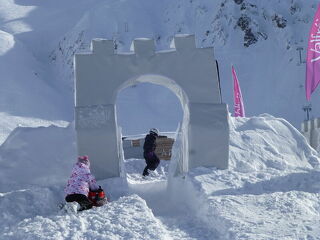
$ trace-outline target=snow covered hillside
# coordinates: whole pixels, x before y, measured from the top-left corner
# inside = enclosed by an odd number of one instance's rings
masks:
[[[74,143],[73,128],[43,127],[39,129],[21,128],[9,137],[0,150],[0,162],[1,170],[0,193],[1,239],[141,239],[221,239],[225,240],[248,239],[320,239],[320,232],[317,227],[320,223],[320,186],[319,155],[306,142],[305,138],[284,119],[277,119],[267,114],[252,118],[230,118],[231,133],[230,166],[228,170],[219,170],[211,168],[196,168],[184,176],[173,177],[170,173],[169,161],[163,161],[155,173],[144,181],[140,175],[144,166],[144,159],[129,159],[125,160],[126,178],[114,178],[98,182],[106,191],[112,202],[100,208],[96,208],[77,214],[59,212],[57,206],[64,198],[63,190],[75,158],[72,145],[66,146],[68,142]],[[58,145],[46,141],[38,141],[45,135]],[[35,149],[42,149],[41,154],[35,153]]]
[[[65,74],[65,80],[73,76],[73,67],[72,56],[75,51],[87,51],[92,38],[99,37],[114,39],[117,45],[118,51],[129,51],[132,39],[139,37],[146,37],[155,38],[157,50],[169,49],[173,34],[186,33],[191,33],[196,35],[198,47],[214,46],[215,56],[219,62],[223,98],[232,108],[232,95],[231,64],[234,64],[240,80],[247,113],[250,116],[266,112],[273,115],[285,118],[298,128],[305,117],[302,107],[305,103],[304,90],[305,69],[304,64],[300,64],[298,47],[306,48],[308,31],[316,8],[316,1],[275,1],[260,2],[227,0],[219,1],[193,1],[177,0],[179,1],[116,1],[112,3],[103,1],[96,5],[86,12],[77,25],[70,30],[59,43],[53,55],[61,72]],[[314,105],[313,113],[316,117],[320,110],[318,106]],[[158,93],[151,92],[156,96],[163,94],[160,88]],[[302,62],[306,53],[302,51]],[[124,129],[132,128],[125,125]]]
[[[0,56],[1,66],[0,70],[2,77],[0,111],[12,116],[40,118],[47,120],[64,120],[71,121],[73,117],[73,55],[77,52],[88,51],[92,37],[113,39],[117,45],[117,51],[130,51],[131,40],[138,37],[149,37],[155,39],[157,50],[169,49],[173,34],[188,33],[195,34],[198,47],[214,46],[215,56],[219,62],[223,99],[232,109],[232,95],[231,64],[235,66],[240,82],[248,117],[264,113],[284,118],[298,128],[305,117],[302,107],[305,103],[304,91],[305,67],[300,61],[298,48],[302,47],[302,62],[305,58],[305,51],[307,43],[307,36],[317,4],[316,0],[305,1],[301,0],[280,1],[218,0],[193,0],[161,1],[151,0],[120,1],[116,0],[104,1],[93,0],[47,1],[30,0],[26,2],[19,0],[0,0],[0,39],[1,43]],[[176,101],[160,97],[167,94],[167,89],[151,87],[146,88],[138,85],[136,89],[141,96],[144,91],[149,91],[155,99],[148,99],[153,107],[152,111],[148,106],[139,106],[142,112],[150,118],[156,120],[163,116],[163,112],[156,109],[159,104],[166,106],[176,113],[171,119],[181,119],[180,104]],[[134,128],[138,121],[143,122],[144,116],[141,119],[126,123],[120,119],[125,134],[139,134],[142,130]],[[315,117],[319,115],[320,107],[314,104],[312,113]],[[167,129],[161,126],[161,130],[165,131],[176,128],[176,123],[170,123]],[[121,93],[118,104],[128,101]],[[132,114],[128,107],[127,115],[121,118],[130,118]],[[319,91],[314,94],[313,100],[317,98]],[[139,102],[135,98],[133,102]]]

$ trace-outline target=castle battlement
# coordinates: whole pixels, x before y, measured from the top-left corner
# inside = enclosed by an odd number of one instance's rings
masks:
[[[205,49],[209,49],[213,52],[213,47],[201,48],[197,48],[195,44],[195,35],[176,35],[172,40],[170,45],[171,51],[156,51],[156,48],[154,39],[148,38],[138,38],[133,40],[131,44],[130,51],[125,53],[121,52],[117,52],[114,41],[112,40],[98,38],[91,40],[91,54],[111,56],[114,55],[135,55],[143,57],[144,56],[150,56],[160,54],[165,54],[169,52],[175,51],[182,52],[189,52],[193,50],[197,49],[202,52]]]

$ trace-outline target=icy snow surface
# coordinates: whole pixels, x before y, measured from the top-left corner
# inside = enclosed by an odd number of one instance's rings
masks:
[[[172,177],[168,172],[170,161],[162,161],[157,170],[146,179],[142,179],[141,173],[145,165],[143,159],[129,159],[125,161],[126,178],[114,178],[98,182],[105,190],[111,202],[104,206],[76,214],[59,211],[57,206],[64,198],[63,188],[70,172],[75,158],[73,145],[65,146],[67,142],[74,142],[74,132],[72,124],[66,128],[57,127],[21,128],[10,136],[0,149],[0,165],[2,170],[0,174],[0,193],[1,239],[227,239],[319,239],[320,209],[319,195],[320,187],[319,156],[306,142],[303,136],[284,119],[277,119],[267,114],[258,117],[238,119],[231,117],[230,167],[227,171],[208,168],[196,168],[184,176]],[[57,144],[48,141],[37,141],[45,135]],[[35,147],[42,150],[35,153]]]

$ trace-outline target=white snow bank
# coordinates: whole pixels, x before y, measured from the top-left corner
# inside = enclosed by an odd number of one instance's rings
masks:
[[[47,127],[51,125],[54,125],[60,127],[65,127],[70,123],[62,120],[53,121],[30,117],[26,117],[12,116],[8,114],[1,112],[0,113],[0,145],[3,143],[13,130],[17,127],[30,127],[34,128],[39,127]]]
[[[5,193],[0,193],[0,217],[2,220],[2,229],[8,229],[9,226],[15,225],[24,219],[33,218],[37,216],[48,216],[58,211],[57,205],[62,199],[62,189],[52,186],[50,187],[32,187],[28,189],[22,189]]]
[[[218,225],[212,226],[221,234],[227,236],[223,239],[318,239],[320,232],[315,226],[319,225],[320,204],[319,206],[320,188],[319,155],[307,143],[304,137],[293,127],[283,119],[278,119],[268,115],[252,118],[231,118],[230,131],[230,168],[226,170],[221,170],[205,168],[198,168],[191,171],[187,176],[185,181],[189,182],[203,203],[199,205],[198,216],[208,223],[219,221]]]
[[[27,218],[15,225],[6,227],[1,234],[2,239],[28,239],[32,240],[39,239],[52,239],[56,240],[63,239],[135,239],[139,240],[144,239],[167,239],[166,231],[159,220],[155,218],[152,212],[147,206],[145,201],[136,195],[123,197],[116,201],[99,208],[95,208],[78,214],[56,214],[49,217],[39,215],[31,218]]]
[[[69,175],[76,158],[75,134],[73,125],[69,125],[69,127],[65,128],[54,126],[33,128],[23,127],[17,127],[0,147],[0,164],[1,168],[0,179],[0,192],[9,192],[15,189],[23,189],[27,186],[31,185],[44,186],[50,186],[65,182]]]
[[[296,168],[304,168],[309,169],[318,165],[319,165],[319,156],[317,152],[311,148],[302,134],[284,119],[277,118],[264,114],[259,117],[245,118],[231,118],[230,123],[232,129],[230,139],[230,165],[233,170],[241,172],[245,172],[260,171],[265,169],[286,170]],[[250,151],[247,149],[253,149]]]

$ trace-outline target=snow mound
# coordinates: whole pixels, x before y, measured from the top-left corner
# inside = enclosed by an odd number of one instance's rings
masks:
[[[0,191],[5,192],[23,188],[30,185],[45,186],[49,186],[65,182],[69,175],[73,164],[76,158],[76,151],[74,126],[71,124],[66,128],[54,126],[33,128],[23,127],[17,127],[0,147],[0,163],[1,167],[0,182]]]
[[[8,227],[16,224],[25,219],[33,218],[37,216],[48,216],[57,211],[57,204],[61,198],[61,189],[52,187],[32,187],[28,189],[22,189],[5,193],[0,193],[0,216],[2,220],[2,224],[3,229],[7,229]]]
[[[230,123],[230,165],[233,170],[241,172],[247,172],[262,171],[266,169],[271,169],[283,171],[290,169],[310,169],[319,165],[319,155],[315,150],[311,148],[302,134],[284,119],[275,118],[265,114],[258,117],[246,118],[231,118]]]
[[[226,170],[221,170],[205,168],[198,168],[188,172],[187,181],[203,202],[198,212],[200,218],[209,223],[219,219],[219,224],[214,228],[222,234],[226,234],[224,239],[273,239],[271,236],[276,236],[274,239],[317,239],[320,234],[319,230],[313,226],[319,225],[319,214],[320,208],[319,200],[320,185],[319,154],[309,146],[303,136],[285,120],[266,115],[251,118],[230,118],[230,125],[231,142],[230,147],[230,168]]]
[[[166,239],[166,231],[159,220],[155,218],[152,212],[148,207],[143,199],[136,195],[121,197],[118,201],[109,203],[100,208],[96,208],[77,214],[58,214],[50,216],[36,216],[32,218],[28,218],[12,226],[5,228],[1,235],[5,239],[28,239],[32,240],[37,239],[52,239],[56,240],[63,239],[135,239],[139,240],[144,239]]]
[[[12,116],[8,114],[1,112],[0,113],[0,146],[16,127],[30,127],[34,128],[39,127],[47,127],[51,125],[54,125],[60,127],[66,127],[69,123],[70,122],[60,120],[56,121],[55,120],[51,121],[46,120],[37,118],[30,117],[26,117]]]

